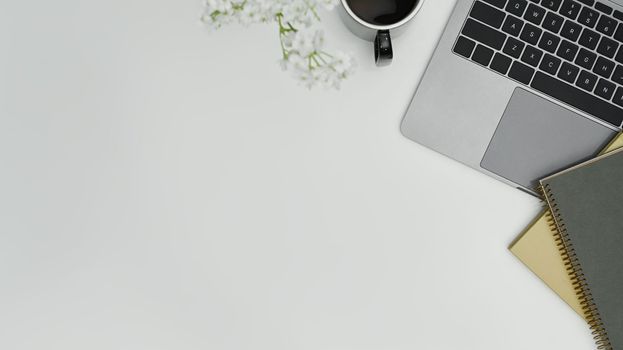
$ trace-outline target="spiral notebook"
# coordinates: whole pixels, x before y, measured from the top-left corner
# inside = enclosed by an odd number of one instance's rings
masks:
[[[544,211],[529,225],[509,247],[510,251],[557,294],[574,310],[581,316],[585,316],[572,284],[571,279],[566,270],[564,262],[561,258],[554,236],[554,232],[550,228]],[[623,133],[619,133],[605,149],[600,153],[603,154],[623,147]]]
[[[623,349],[623,153],[623,149],[619,149],[563,171],[540,181],[545,199],[550,210],[547,216],[568,272],[575,289],[585,317],[591,328],[600,349]]]
[[[534,222],[530,224],[524,232],[509,248],[514,255],[533,272],[579,315],[583,317],[582,307],[573,287],[571,279],[569,275],[566,271],[565,263],[562,259],[552,231],[547,219],[546,213],[541,213]]]

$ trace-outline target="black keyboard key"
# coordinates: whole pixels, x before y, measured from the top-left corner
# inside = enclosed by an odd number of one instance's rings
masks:
[[[454,48],[454,52],[467,58],[471,57],[471,55],[475,46],[475,42],[462,36],[460,36],[455,44]]]
[[[491,63],[490,67],[494,70],[500,73],[505,75],[507,73],[512,61],[508,56],[498,53],[496,53]]]
[[[619,65],[617,65],[612,76],[611,80],[620,85],[623,85],[623,66]]]
[[[582,48],[578,54],[575,61],[576,64],[586,69],[591,70],[596,60],[597,55],[583,48]]]
[[[614,36],[615,39],[621,42],[623,42],[623,24],[620,24],[617,29]]]
[[[615,63],[603,57],[599,57],[593,69],[593,72],[605,78],[609,78],[611,75],[615,67]]]
[[[505,13],[498,9],[479,1],[476,1],[470,13],[471,17],[476,19],[491,26],[496,28],[500,28],[504,20]]]
[[[623,119],[623,110],[609,103],[566,83],[541,72],[537,72],[531,84],[531,86],[545,94],[557,99],[574,107],[612,124],[616,126],[620,126]],[[620,103],[623,107],[623,96]]]
[[[556,51],[556,50],[560,41],[560,37],[554,35],[548,32],[544,32],[544,33],[539,43],[539,47],[551,53],[557,52]]]
[[[613,102],[618,105],[623,107],[623,87],[618,87],[613,99]]]
[[[511,37],[509,37],[505,45],[504,44],[503,52],[515,58],[519,58],[522,52],[525,45],[524,43],[518,40]]]
[[[523,15],[524,11],[528,4],[526,0],[509,0],[509,1],[506,7],[506,11],[519,17]]]
[[[597,20],[599,17],[599,13],[591,8],[585,7],[581,10],[579,17],[578,18],[578,22],[588,27],[593,28],[597,22]]]
[[[476,48],[472,56],[472,58],[475,62],[479,63],[484,66],[488,66],[493,55],[493,50],[489,48],[479,44]]]
[[[530,4],[527,9],[525,13],[524,18],[528,21],[537,25],[540,25],[544,17],[545,17],[546,11],[545,9],[539,6],[534,4]]]
[[[616,61],[623,64],[623,46],[621,46],[615,58]]]
[[[562,2],[562,0],[542,0],[541,3],[541,5],[553,11],[557,11],[560,6]]]
[[[597,51],[599,53],[609,58],[613,58],[616,53],[619,46],[619,44],[615,41],[609,38],[605,37],[603,37],[598,46]]]
[[[508,15],[502,27],[502,30],[507,33],[514,36],[518,36],[520,33],[524,23],[523,20],[520,19],[511,15]]]
[[[610,36],[615,32],[618,22],[614,19],[610,17],[603,15],[602,15],[597,24],[596,29],[598,31],[606,35]]]
[[[560,66],[562,61],[560,59],[549,54],[545,54],[545,55],[539,67],[542,70],[552,75],[556,75],[557,71]]]
[[[595,49],[598,43],[601,36],[597,33],[589,29],[584,29],[581,36],[579,40],[579,44],[588,48],[592,50]]]
[[[577,16],[580,10],[581,5],[579,3],[572,0],[564,0],[564,1],[560,10],[560,12],[562,15],[571,19],[575,19]]]
[[[576,81],[575,80],[579,73],[579,68],[566,62],[564,62],[558,74],[558,77],[567,82],[572,84]]]
[[[620,20],[623,21],[623,12],[616,10],[615,10],[613,15],[615,18]]]
[[[593,6],[595,2],[595,0],[577,0],[580,2],[588,6]]]
[[[521,39],[533,45],[536,45],[542,33],[542,30],[529,23],[526,23],[524,27],[520,36]]]
[[[576,86],[580,87],[581,88],[590,92],[594,88],[598,78],[597,76],[587,71],[583,70],[582,70],[579,75],[578,79],[576,82]]]
[[[506,2],[506,0],[483,0],[486,2],[501,9],[505,7],[504,6]]]
[[[530,65],[535,67],[539,65],[540,60],[543,55],[543,51],[531,46],[527,46],[521,58],[522,61]]]
[[[578,24],[567,20],[564,24],[561,33],[562,36],[572,41],[576,41],[578,38],[580,34],[581,30],[581,26]]]
[[[472,39],[498,50],[502,47],[506,37],[506,35],[482,24],[472,19],[468,19],[466,22],[462,32],[462,34]]]
[[[603,79],[599,79],[599,81],[595,89],[595,94],[607,100],[611,99],[614,93],[616,88],[615,84],[612,83]]]
[[[595,8],[600,11],[609,15],[610,14],[613,12],[613,8],[602,3],[599,2],[595,4]]]
[[[552,12],[548,12],[546,15],[542,25],[543,27],[544,28],[552,32],[557,33],[560,29],[561,28],[564,21],[563,17],[560,16]]]
[[[558,56],[569,61],[573,61],[577,52],[578,52],[579,46],[570,42],[566,40],[563,40],[557,52]]]
[[[512,78],[524,84],[529,84],[529,83],[533,76],[535,71],[534,69],[524,64],[517,61],[514,61],[508,74]]]

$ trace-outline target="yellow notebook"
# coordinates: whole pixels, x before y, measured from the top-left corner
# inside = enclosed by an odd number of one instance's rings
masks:
[[[518,258],[580,315],[584,318],[584,313],[571,283],[571,280],[560,254],[559,249],[554,239],[554,234],[550,229],[546,217],[546,212],[544,210],[509,247],[510,251]],[[602,154],[623,147],[623,133],[619,133],[613,140],[602,152]]]

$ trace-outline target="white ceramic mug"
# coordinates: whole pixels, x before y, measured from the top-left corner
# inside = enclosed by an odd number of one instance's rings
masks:
[[[340,15],[346,26],[357,36],[365,40],[374,42],[374,47],[375,61],[378,66],[388,65],[393,58],[393,50],[391,40],[391,35],[398,35],[402,33],[421,8],[424,0],[341,0]],[[353,4],[358,1],[362,2],[366,5],[375,6],[380,9],[380,12],[387,9],[395,9],[404,3],[411,7],[410,11],[399,16],[399,18],[391,18],[384,20],[382,24],[378,22],[376,23],[369,19],[364,19],[364,16],[355,9],[349,3]]]

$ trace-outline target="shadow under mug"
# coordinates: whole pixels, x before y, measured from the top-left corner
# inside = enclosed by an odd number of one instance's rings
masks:
[[[403,32],[409,23],[419,11],[424,1],[425,0],[418,0],[412,10],[405,16],[395,22],[385,25],[372,24],[359,17],[350,7],[347,0],[341,0],[340,12],[340,16],[348,29],[357,36],[363,39],[374,43],[374,51],[375,61],[377,66],[385,66],[390,64],[393,58],[393,50],[391,40],[391,35],[397,36]],[[400,0],[375,0],[380,2],[387,1],[394,3]]]

